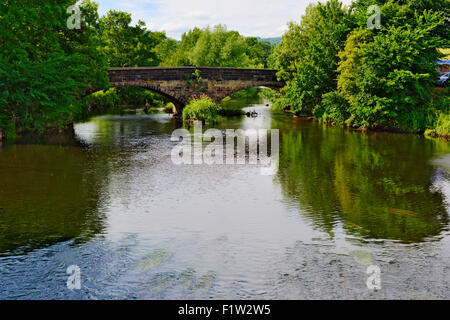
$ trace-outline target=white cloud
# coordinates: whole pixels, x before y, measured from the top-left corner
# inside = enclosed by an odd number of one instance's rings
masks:
[[[246,36],[253,36],[270,37],[281,36],[287,28],[287,22],[294,20],[299,21],[308,4],[316,1],[306,0],[205,0],[136,0],[131,3],[120,0],[98,0],[102,14],[110,9],[123,10],[132,13],[134,21],[143,20],[150,29],[157,31],[166,31],[168,36],[179,39],[182,33],[197,26],[202,28],[219,24],[226,24],[229,30],[236,30]],[[344,4],[349,4],[352,0],[343,0]]]

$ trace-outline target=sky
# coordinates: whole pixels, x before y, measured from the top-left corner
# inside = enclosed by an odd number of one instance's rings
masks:
[[[287,29],[287,21],[299,21],[309,3],[316,2],[312,0],[134,0],[130,1],[120,0],[95,0],[99,5],[99,12],[101,16],[111,9],[124,11],[132,13],[133,21],[143,20],[151,31],[165,31],[167,36],[179,40],[183,33],[195,27],[202,28],[219,24],[225,24],[229,30],[236,30],[244,36],[259,36],[265,38],[282,36]],[[345,4],[349,4],[352,0],[340,0]]]

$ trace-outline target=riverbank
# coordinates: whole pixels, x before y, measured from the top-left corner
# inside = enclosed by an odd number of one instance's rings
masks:
[[[7,136],[5,132],[0,127],[0,141],[6,141],[10,143],[16,141],[27,141],[31,138],[34,140],[39,140],[43,138],[48,138],[53,136],[58,137],[66,135],[74,135],[74,120],[66,120],[58,124],[48,122],[43,129],[37,130],[39,129],[27,129],[20,127],[16,129],[13,135]]]
[[[338,121],[334,117],[330,117],[326,111],[320,112],[316,112],[312,114],[297,114],[289,109],[279,110],[276,101],[272,108],[274,112],[284,112],[293,116],[309,120],[315,120],[323,123],[329,126],[338,126],[356,131],[365,132],[385,132],[405,134],[413,134],[424,135],[433,138],[439,138],[450,141],[450,117],[449,113],[450,107],[450,93],[448,88],[435,88],[433,91],[433,102],[426,113],[422,116],[426,119],[418,120],[414,116],[410,116],[411,125],[402,127],[396,126],[377,125],[367,126],[356,126],[344,117],[338,118],[342,121]],[[319,106],[314,110],[337,108],[337,104],[325,107]],[[422,124],[423,128],[419,130],[414,128],[419,120],[427,124]]]
[[[450,142],[450,133],[439,133],[435,130],[429,130],[425,132],[425,135],[432,138],[441,139],[445,140]]]

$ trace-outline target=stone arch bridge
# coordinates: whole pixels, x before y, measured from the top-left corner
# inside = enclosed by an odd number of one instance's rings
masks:
[[[140,67],[136,68],[112,68],[108,70],[111,87],[134,86],[141,87],[160,94],[166,97],[175,104],[175,113],[180,113],[183,108],[191,97],[198,96],[205,94],[212,98],[215,102],[219,102],[224,98],[239,90],[255,87],[263,86],[278,90],[284,86],[284,83],[277,80],[276,74],[279,70],[265,69],[221,68],[201,67]]]

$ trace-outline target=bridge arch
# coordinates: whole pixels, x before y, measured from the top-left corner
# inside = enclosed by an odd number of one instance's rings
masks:
[[[179,97],[173,95],[167,92],[165,92],[159,88],[148,84],[142,83],[144,84],[138,84],[130,85],[126,84],[122,85],[117,85],[113,87],[117,88],[124,87],[129,87],[131,86],[141,88],[158,94],[164,97],[174,104],[175,108],[174,112],[180,110],[185,106],[185,102]]]

